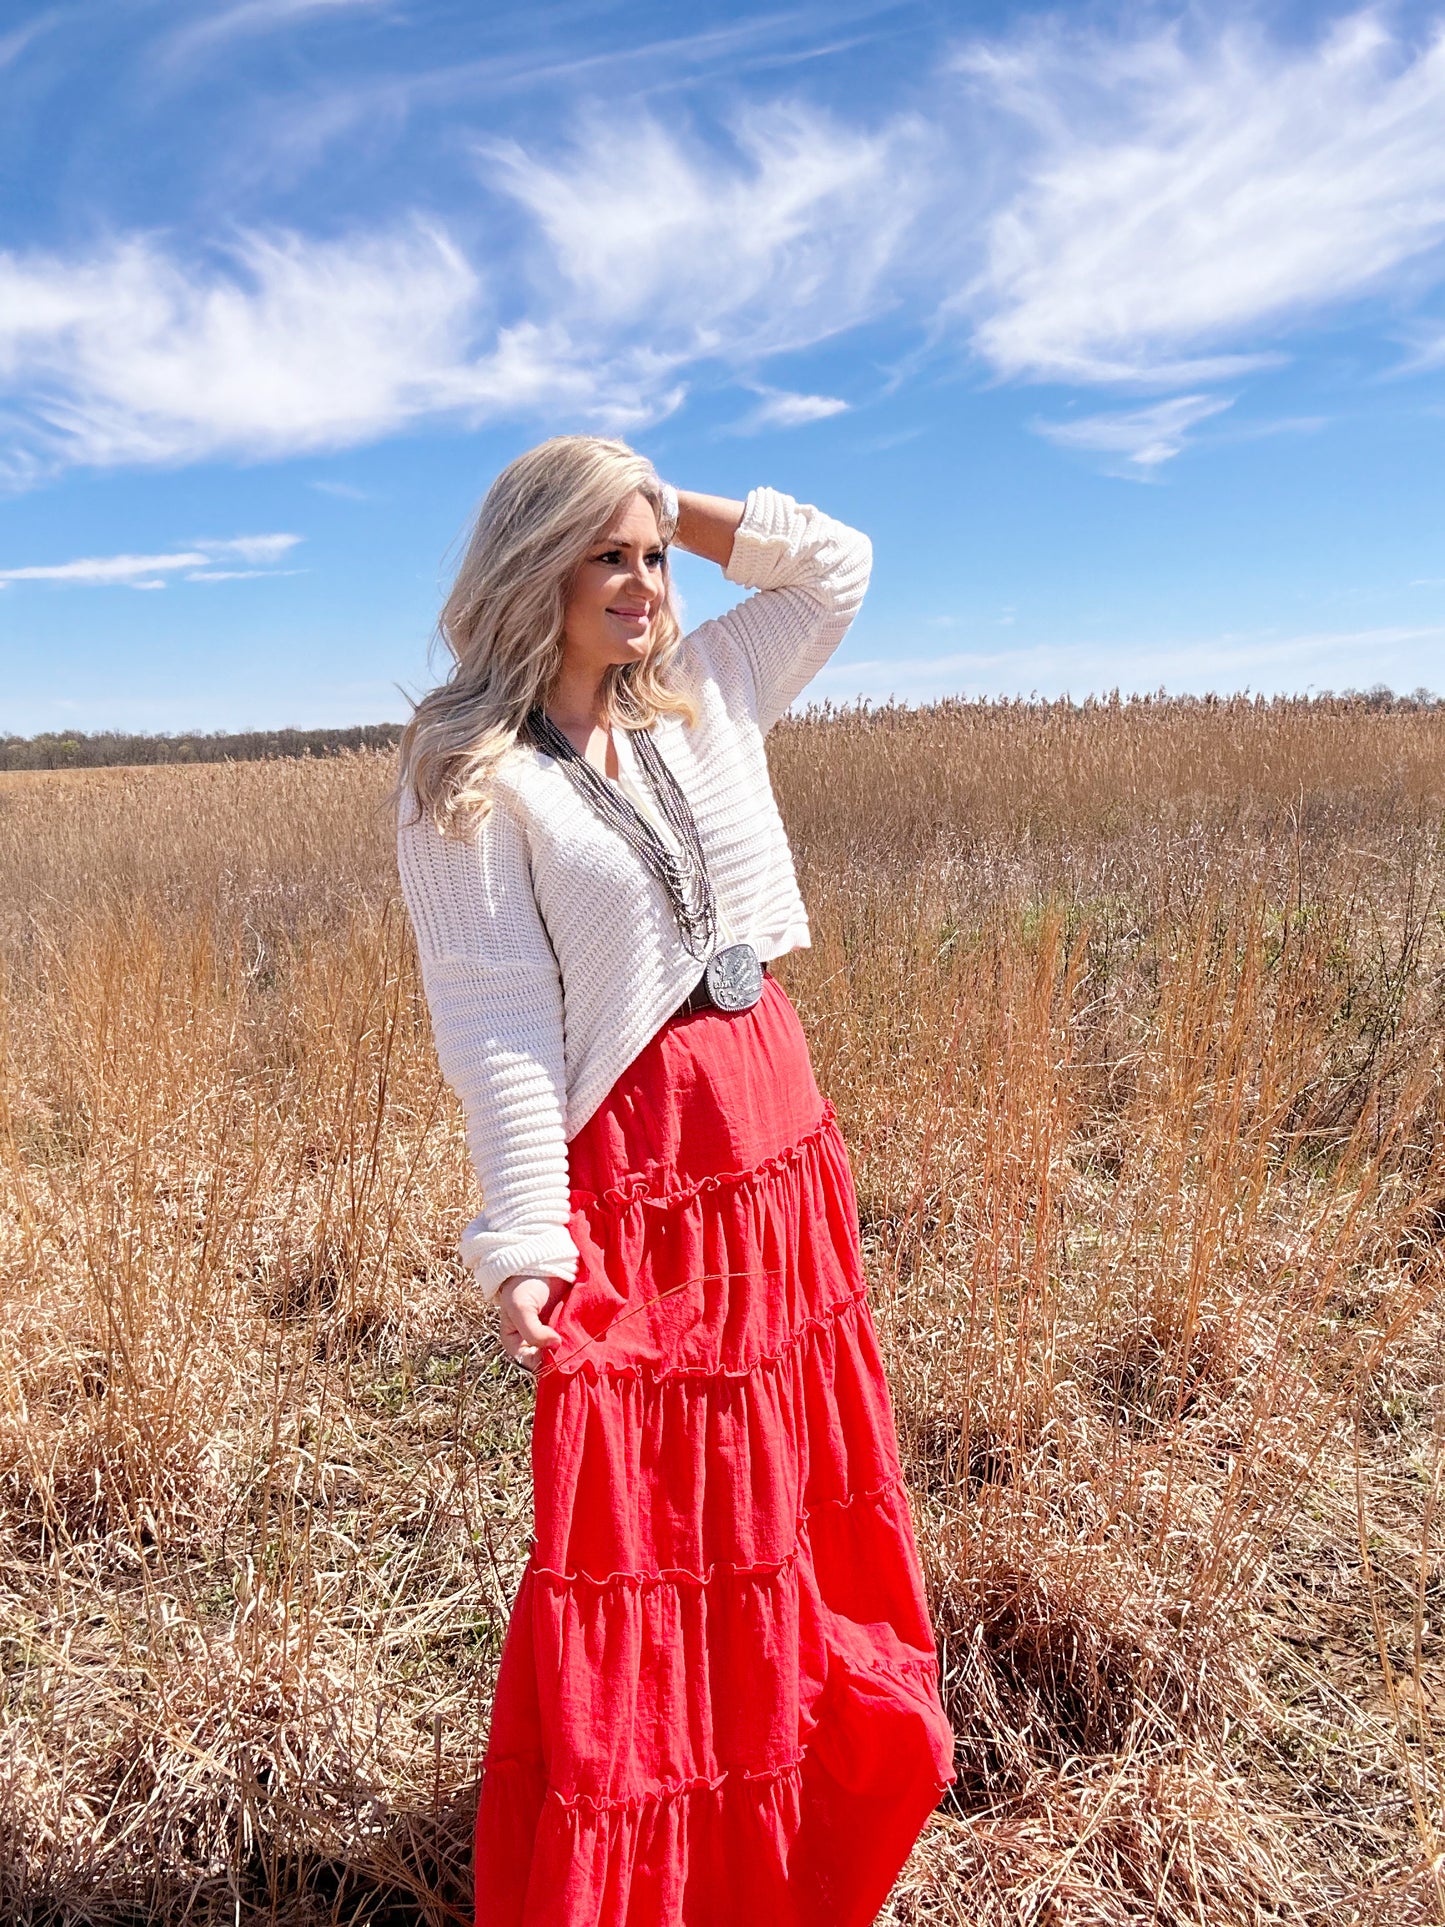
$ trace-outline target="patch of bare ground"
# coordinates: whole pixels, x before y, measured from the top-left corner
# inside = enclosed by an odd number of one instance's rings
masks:
[[[864,1238],[958,1741],[958,1783],[925,1832],[883,1919],[922,1923],[1397,1926],[1442,1918],[1441,1733],[1445,1712],[1441,1541],[1445,716],[1360,703],[1155,702],[830,712],[780,725],[769,746],[814,923],[814,946],[782,965],[853,1150]],[[113,772],[0,787],[0,1916],[19,1923],[464,1921],[475,1772],[506,1613],[526,1549],[529,1394],[463,1289],[454,1240],[476,1204],[458,1114],[439,1077],[391,860],[387,756]]]

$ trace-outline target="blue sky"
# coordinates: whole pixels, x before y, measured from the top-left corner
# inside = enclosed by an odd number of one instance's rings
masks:
[[[809,695],[919,701],[939,694],[1445,686],[1445,14],[1422,8],[825,5],[479,4],[479,0],[115,0],[33,7],[12,2],[0,25],[0,729],[243,727],[394,719],[442,667],[427,641],[470,512],[501,463],[547,433],[584,430],[626,435],[676,484],[736,495],[772,483],[869,531],[877,560],[866,609]],[[677,575],[692,620],[735,599],[716,571],[684,556]]]

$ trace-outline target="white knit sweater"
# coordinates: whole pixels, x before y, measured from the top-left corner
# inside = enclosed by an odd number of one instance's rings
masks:
[[[442,838],[404,798],[398,821],[399,876],[415,933],[441,1069],[463,1104],[469,1146],[485,1207],[462,1234],[461,1254],[487,1295],[519,1271],[574,1279],[578,1254],[569,1232],[568,1143],[697,981],[702,966],[683,946],[667,896],[630,847],[593,812],[552,757],[520,743],[507,752],[494,775],[492,808],[469,841]],[[693,808],[718,903],[733,940],[751,941],[764,961],[809,943],[808,922],[765,762],[763,736],[836,648],[862,599],[872,562],[867,537],[779,491],[761,486],[750,491],[724,574],[760,592],[683,638],[676,671],[700,703],[695,727],[671,716],[654,724],[654,740]],[[616,729],[618,761],[641,782],[626,730]]]

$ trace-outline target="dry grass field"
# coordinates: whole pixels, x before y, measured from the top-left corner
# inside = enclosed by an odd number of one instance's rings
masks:
[[[865,1239],[959,1742],[959,1785],[923,1837],[884,1917],[898,1927],[1424,1923],[1445,1913],[1441,1288],[1445,1251],[1445,712],[1243,702],[980,706],[817,715],[780,726],[770,748],[814,923],[814,946],[782,967],[854,1152]],[[10,1923],[460,1922],[477,1760],[508,1602],[526,1552],[530,1391],[460,1287],[454,1240],[476,1203],[456,1106],[440,1082],[392,865],[386,752],[327,760],[0,778],[0,1920]]]

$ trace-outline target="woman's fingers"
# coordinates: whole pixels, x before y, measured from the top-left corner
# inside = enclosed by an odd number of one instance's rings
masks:
[[[504,1351],[515,1362],[533,1370],[538,1355],[533,1347],[526,1343],[520,1330],[504,1316],[502,1320],[499,1334]]]
[[[501,1299],[500,1334],[503,1347],[514,1360],[534,1371],[543,1353],[560,1342],[560,1334],[544,1320],[555,1281],[522,1278],[502,1286]]]
[[[524,1343],[532,1348],[547,1347],[560,1342],[560,1336],[554,1328],[544,1322],[538,1310],[526,1304],[519,1304],[514,1307],[514,1321]]]
[[[545,1320],[552,1288],[550,1280],[524,1279],[513,1289],[507,1306],[514,1324],[526,1343],[534,1346],[559,1342],[560,1336]]]

